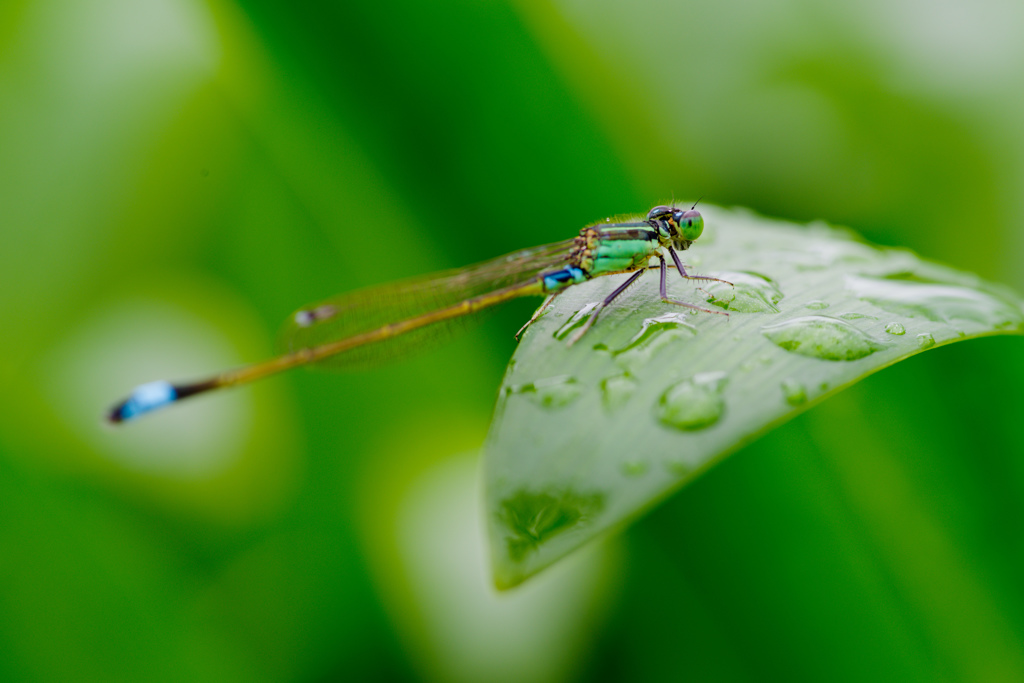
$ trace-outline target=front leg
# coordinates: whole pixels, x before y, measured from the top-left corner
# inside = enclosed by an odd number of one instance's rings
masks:
[[[667,288],[667,267],[666,262],[663,256],[659,255],[660,265],[660,297],[663,302],[682,306],[707,313],[729,316],[726,312],[709,309],[686,302],[675,300],[668,297]],[[677,268],[683,268],[678,262],[678,257],[676,257],[677,261]],[[675,257],[675,252],[671,252]],[[709,278],[708,279],[715,280],[715,278]],[[698,279],[696,278],[687,278],[690,279]]]
[[[674,249],[670,245],[667,249],[681,277],[685,279],[721,282],[734,287],[734,284],[728,281],[717,278],[706,276],[694,276],[688,275],[678,255]],[[664,260],[662,257],[662,265],[664,268]]]

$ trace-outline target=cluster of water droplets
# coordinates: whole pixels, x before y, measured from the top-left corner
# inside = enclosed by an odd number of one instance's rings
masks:
[[[945,324],[962,335],[966,330],[981,331],[991,329],[1001,330],[1020,327],[1024,321],[1020,307],[988,291],[953,284],[915,280],[913,274],[897,273],[890,277],[846,276],[846,288],[858,298],[886,312],[910,319]]]
[[[576,401],[582,393],[581,385],[575,378],[569,375],[562,375],[517,385],[511,385],[506,388],[506,394],[521,395],[539,407],[550,409],[557,409],[566,407]]]
[[[760,336],[788,353],[830,363],[853,363],[884,350],[907,349],[907,343],[921,351],[937,344],[934,332],[914,328],[913,322],[946,324],[963,335],[964,324],[997,330],[1024,324],[1021,308],[989,292],[960,285],[918,281],[910,278],[846,274],[841,281],[847,311],[828,301],[813,299],[793,306],[813,313],[759,326]],[[639,372],[666,349],[698,336],[698,328],[691,320],[692,311],[673,311],[643,319],[637,332],[617,349],[600,342],[588,348],[609,357],[618,369],[598,383],[600,405],[608,415],[627,407],[640,390]],[[720,422],[726,410],[727,372],[701,372],[672,382],[658,396],[652,408],[653,419],[665,429],[685,433],[708,429]],[[784,293],[775,279],[754,271],[716,272],[726,282],[711,282],[697,289],[708,303],[732,314],[780,314]],[[521,395],[539,407],[559,410],[575,402],[583,393],[583,386],[571,376],[562,375],[506,388],[507,393]],[[796,265],[795,270],[825,270],[833,264],[868,264],[879,254],[873,248],[853,242],[835,245],[818,244],[819,260]],[[790,377],[778,381],[779,401],[795,409],[805,405],[831,388],[828,381],[813,382],[811,388],[800,379]],[[599,304],[595,302],[585,304],[552,334],[556,340],[564,340],[585,325]],[[641,456],[631,455],[618,465],[623,476],[638,477],[649,472],[649,462]],[[738,366],[740,373],[760,372],[773,362],[772,354],[754,353]],[[690,474],[698,464],[677,456],[664,464],[670,472],[681,477]],[[749,337],[749,331],[731,337],[737,344]]]

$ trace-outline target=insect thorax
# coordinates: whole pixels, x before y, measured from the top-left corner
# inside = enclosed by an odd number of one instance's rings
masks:
[[[649,258],[658,252],[662,241],[657,231],[641,228],[614,228],[588,227],[583,229],[575,239],[574,247],[570,255],[570,264],[582,270],[589,277],[614,272],[621,272],[645,266]]]

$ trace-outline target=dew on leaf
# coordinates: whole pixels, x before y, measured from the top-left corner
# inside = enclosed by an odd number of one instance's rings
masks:
[[[694,431],[708,427],[716,423],[722,416],[724,409],[723,391],[726,383],[726,374],[722,372],[701,373],[670,386],[661,396],[655,408],[656,417],[661,424],[683,431]]]
[[[852,325],[839,319],[823,316],[805,316],[762,328],[763,334],[774,343],[785,350],[805,356],[831,361],[851,361],[866,357],[879,350],[883,345]]]
[[[673,458],[666,462],[665,466],[668,471],[673,474],[680,477],[685,477],[693,473],[694,469],[693,465],[685,460],[677,458]]]
[[[847,288],[861,299],[885,311],[910,318],[922,318],[926,320],[948,324],[968,322],[988,328],[1003,329],[1020,326],[1024,321],[1024,316],[1018,307],[990,293],[961,286],[904,280],[883,279],[854,276],[848,276],[846,280]]]
[[[798,381],[790,379],[782,381],[781,388],[784,397],[787,403],[792,406],[797,406],[807,402],[807,394],[804,385]]]
[[[726,310],[745,313],[778,313],[777,304],[783,299],[783,294],[777,283],[766,276],[751,272],[725,272],[716,275],[732,284],[721,282],[712,282],[703,288],[706,300],[713,305]]]
[[[605,408],[610,411],[615,411],[625,405],[633,395],[637,387],[637,383],[632,377],[627,374],[623,374],[605,378],[600,384],[602,395],[602,401]]]
[[[578,328],[585,324],[593,311],[599,304],[599,302],[593,302],[586,305],[573,314],[569,319],[553,333],[554,338],[561,340],[565,338]]]
[[[604,508],[604,496],[598,493],[582,495],[570,490],[547,492],[533,492],[522,490],[501,501],[499,518],[511,535],[507,539],[509,555],[515,561],[521,561],[530,550],[534,549],[552,537],[580,526],[589,521]]]
[[[534,404],[544,408],[552,409],[565,407],[575,401],[582,393],[581,386],[574,377],[563,375],[518,385],[511,386],[506,389],[506,393],[522,395]]]
[[[648,471],[649,465],[645,460],[632,459],[624,462],[621,467],[623,474],[633,477],[639,476],[644,474]]]
[[[662,349],[676,341],[691,338],[697,334],[697,329],[685,320],[683,313],[674,312],[646,319],[642,322],[640,331],[630,339],[627,344],[613,353],[617,363],[628,370],[636,370],[645,365]]]

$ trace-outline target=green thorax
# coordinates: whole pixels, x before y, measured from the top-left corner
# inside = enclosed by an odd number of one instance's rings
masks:
[[[646,266],[650,258],[659,252],[661,245],[658,234],[654,229],[631,227],[602,228],[598,226],[583,229],[578,239],[578,246],[574,259],[580,268],[591,277],[609,273],[630,270]]]

